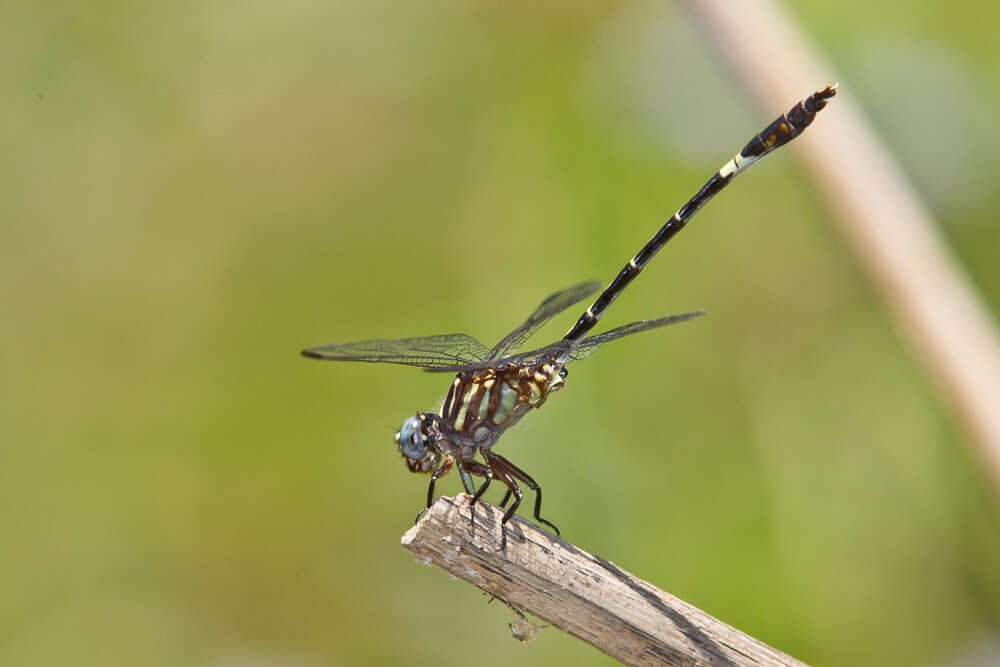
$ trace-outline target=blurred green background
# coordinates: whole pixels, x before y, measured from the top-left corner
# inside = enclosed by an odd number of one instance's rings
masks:
[[[390,438],[405,416],[437,406],[449,379],[402,367],[316,363],[297,356],[303,346],[359,338],[467,331],[492,345],[550,291],[586,278],[608,280],[665,219],[754,132],[797,100],[751,105],[682,5],[653,2],[174,2],[14,2],[0,8],[0,292],[0,665],[604,665],[611,659],[553,629],[526,647],[510,638],[510,611],[438,570],[420,567],[397,543],[422,501],[427,479],[407,473]],[[546,512],[568,538],[786,652],[818,664],[947,664],[987,652],[1000,631],[1000,532],[992,494],[961,431],[850,256],[791,150],[786,149],[741,177],[656,259],[604,320],[605,326],[702,307],[710,317],[609,346],[573,371],[568,388],[503,438],[499,451],[532,473],[546,489]],[[1000,303],[1000,268],[997,4],[915,0],[908,5],[810,0],[787,5],[841,72],[842,93],[858,98],[937,214],[945,234],[994,311]],[[543,330],[539,344],[560,335],[576,313]]]

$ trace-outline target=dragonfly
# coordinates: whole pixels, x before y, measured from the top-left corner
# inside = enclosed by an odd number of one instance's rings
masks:
[[[433,502],[436,481],[456,468],[464,488],[473,497],[470,503],[471,521],[475,526],[475,507],[495,477],[507,487],[500,507],[505,510],[501,522],[501,550],[506,550],[507,525],[522,503],[521,483],[535,493],[533,518],[560,536],[558,528],[541,516],[542,489],[533,477],[493,449],[503,433],[532,411],[541,407],[550,394],[564,388],[569,364],[584,359],[606,343],[641,332],[691,320],[705,313],[696,311],[629,323],[599,334],[587,336],[607,309],[665,244],[684,227],[699,210],[738,174],[803,132],[837,92],[835,83],[806,97],[759,132],[719,170],[637,252],[602,291],[600,281],[586,281],[560,290],[544,299],[526,320],[490,349],[464,332],[412,338],[378,339],[322,345],[302,350],[302,356],[319,360],[399,364],[418,367],[430,372],[456,374],[438,411],[417,413],[406,419],[393,436],[398,450],[410,472],[431,474],[425,504],[416,517],[417,523]],[[551,318],[600,291],[597,297],[559,341],[525,352],[519,352],[523,344]],[[472,477],[483,479],[477,490]]]

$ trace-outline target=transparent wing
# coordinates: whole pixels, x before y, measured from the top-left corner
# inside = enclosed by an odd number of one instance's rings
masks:
[[[444,371],[471,365],[478,365],[489,357],[489,350],[481,343],[468,335],[460,333],[401,339],[377,339],[317,346],[302,351],[302,355],[311,358],[336,361],[354,361],[376,363],[391,363],[422,367],[426,369]]]
[[[687,321],[699,316],[705,315],[705,311],[696,311],[694,312],[672,315],[650,320],[643,320],[624,325],[600,334],[585,338],[572,347],[566,354],[565,360],[560,360],[560,364],[585,358],[594,352],[603,344],[626,336],[669,325]]]
[[[602,286],[599,281],[588,281],[561,290],[545,298],[527,320],[498,343],[494,347],[490,352],[490,359],[498,359],[512,354],[547,321],[567,308],[585,299],[599,290]]]
[[[520,363],[529,364],[544,358],[554,358],[558,363],[563,364],[584,359],[594,352],[603,344],[626,336],[669,325],[686,321],[705,314],[703,310],[688,313],[673,315],[655,319],[638,321],[574,342],[562,340],[542,348],[513,356]]]
[[[613,340],[644,331],[686,321],[705,314],[703,310],[688,313],[673,315],[655,319],[634,322],[576,342],[561,340],[541,348],[503,358],[503,362],[515,365],[529,365],[548,358],[555,359],[558,363],[565,364],[586,358],[604,344]],[[496,365],[492,359],[463,365],[426,369],[431,372],[442,372],[447,371],[458,372],[476,370]]]

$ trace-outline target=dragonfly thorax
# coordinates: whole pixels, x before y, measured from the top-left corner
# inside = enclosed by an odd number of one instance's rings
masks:
[[[542,406],[550,392],[562,389],[566,373],[562,365],[544,358],[538,362],[524,365],[512,364],[458,374],[450,387],[441,409],[441,432],[445,439],[463,447],[491,448],[504,430],[512,426],[531,410]],[[462,457],[465,452],[446,452]],[[438,443],[443,448],[445,443]]]

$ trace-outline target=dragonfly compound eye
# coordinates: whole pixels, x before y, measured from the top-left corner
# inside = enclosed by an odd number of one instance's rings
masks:
[[[427,448],[425,444],[425,438],[422,432],[422,423],[419,417],[413,416],[404,421],[397,438],[400,451],[403,455],[411,459],[418,460],[422,459],[427,453]]]

